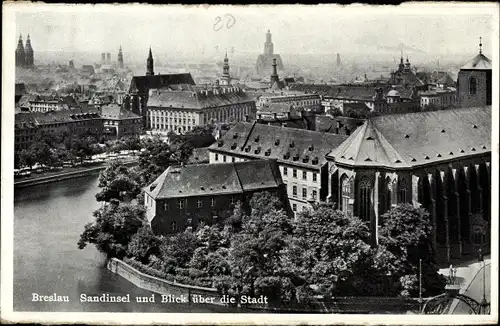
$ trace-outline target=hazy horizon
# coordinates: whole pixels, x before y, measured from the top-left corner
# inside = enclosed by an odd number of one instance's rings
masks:
[[[262,54],[266,30],[271,30],[275,53],[286,54],[384,53],[399,56],[400,50],[420,56],[477,53],[479,49],[479,36],[483,38],[483,50],[485,54],[492,52],[493,15],[484,10],[479,10],[480,4],[461,5],[459,10],[426,10],[407,10],[405,6],[366,9],[334,6],[233,6],[164,6],[54,5],[35,4],[19,6],[16,17],[15,45],[21,33],[24,41],[29,33],[34,51],[79,52],[94,53],[109,52],[115,58],[120,46],[130,58],[145,58],[150,45],[154,53],[183,57],[221,56],[227,48],[230,54]],[[234,24],[228,28],[219,24],[220,30],[214,31],[214,25],[218,18],[227,19],[227,14],[234,16]]]

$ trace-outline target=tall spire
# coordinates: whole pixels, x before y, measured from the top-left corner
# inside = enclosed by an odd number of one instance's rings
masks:
[[[123,64],[123,57],[122,48],[120,44],[118,55],[118,65],[120,69],[123,69],[124,65]]]
[[[228,59],[227,54],[227,48],[226,50],[223,67],[223,71],[221,80],[221,84],[224,85],[229,85],[230,83],[230,77],[229,70],[230,68]]]
[[[151,76],[154,75],[154,61],[151,48],[150,46],[149,50],[149,54],[147,60],[147,69],[146,74],[147,76]]]
[[[275,83],[278,87],[279,85],[279,77],[277,73],[277,63],[276,58],[273,58],[272,71],[271,78],[270,76],[271,88]]]
[[[273,55],[274,51],[272,40],[272,36],[269,29],[266,34],[266,41],[264,45],[264,55]]]
[[[479,50],[479,54],[482,54],[482,37],[478,38],[480,39]]]
[[[34,62],[34,52],[31,43],[30,36],[28,33],[25,48],[25,66],[29,68],[33,66]]]
[[[24,67],[25,65],[25,53],[22,39],[22,35],[20,34],[18,41],[18,44],[15,52],[16,66],[20,67]]]

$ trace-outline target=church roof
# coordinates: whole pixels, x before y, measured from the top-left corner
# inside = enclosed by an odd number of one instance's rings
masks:
[[[480,53],[470,61],[460,68],[462,70],[491,70],[492,68],[492,64],[490,59],[485,56],[481,53]]]
[[[468,108],[411,113],[380,116],[369,119],[359,128],[342,144],[327,155],[337,163],[353,166],[371,166],[395,168],[407,168],[434,163],[471,155],[491,152],[491,106],[485,107]]]
[[[156,89],[166,87],[170,85],[177,84],[185,84],[196,85],[190,73],[181,73],[179,74],[166,74],[162,75],[140,76],[134,76],[131,81],[129,89],[129,92],[137,92],[142,94],[147,93],[151,89]]]
[[[229,163],[213,164],[196,164],[181,166],[172,166],[168,168],[152,183],[144,190],[155,199],[172,198],[180,198],[192,196],[209,196],[227,194],[235,194],[250,191],[270,189],[276,188],[283,184],[276,161],[274,160],[252,160],[252,161]]]

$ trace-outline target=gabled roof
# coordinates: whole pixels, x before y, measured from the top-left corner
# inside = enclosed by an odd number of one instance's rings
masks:
[[[129,92],[137,92],[143,94],[147,93],[151,89],[155,89],[167,87],[174,84],[185,84],[196,85],[190,73],[181,73],[179,74],[166,74],[162,75],[142,76],[134,76],[131,81],[129,89]]]
[[[273,126],[257,123],[238,122],[235,126],[228,131],[220,140],[209,147],[210,151],[225,153],[254,158],[276,159],[281,163],[283,163],[317,169],[326,163],[325,155],[344,141],[348,136],[329,133],[324,133],[307,130],[277,126]]]
[[[171,166],[166,170],[153,182],[144,190],[155,199],[176,198],[181,198],[193,196],[205,196],[242,193],[248,191],[262,190],[276,188],[283,183],[275,160],[255,160],[243,162],[214,164],[197,164],[182,166]]]
[[[480,53],[470,61],[460,68],[460,70],[490,70],[492,69],[492,65],[491,60],[481,53]]]
[[[429,164],[461,157],[489,152],[491,151],[491,106],[483,107],[433,111],[379,116],[367,120],[363,126],[359,128],[342,144],[327,155],[337,163],[353,166],[373,166],[395,168],[402,168]]]
[[[353,130],[364,123],[364,119],[358,119],[340,116],[336,117],[332,117],[327,115],[316,115],[315,120],[316,131],[323,132],[333,133],[337,126],[337,122],[340,122],[340,126],[343,127],[348,126],[349,130]]]
[[[104,119],[114,119],[112,120],[126,119],[139,118],[141,117],[129,110],[123,109],[120,105],[116,104],[110,104],[102,107],[101,108],[101,117]]]

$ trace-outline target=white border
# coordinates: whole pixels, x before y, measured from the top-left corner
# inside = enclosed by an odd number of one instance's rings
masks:
[[[148,324],[153,323],[176,324],[227,324],[231,325],[256,323],[263,324],[313,324],[358,324],[389,324],[394,325],[413,324],[477,324],[496,323],[498,316],[498,281],[495,275],[498,275],[498,201],[492,199],[492,235],[491,262],[492,272],[491,307],[492,314],[488,316],[465,316],[377,315],[279,314],[203,314],[193,313],[187,314],[159,313],[43,313],[12,312],[13,274],[13,174],[13,158],[14,112],[13,107],[14,79],[15,65],[14,56],[16,41],[15,11],[36,11],[72,11],[79,10],[108,12],[113,11],[132,12],[136,13],[152,6],[149,5],[66,5],[53,5],[9,2],[3,4],[3,25],[2,96],[2,113],[1,216],[1,263],[1,317],[3,322],[76,323],[99,324]],[[348,14],[357,13],[368,10],[374,15],[385,13],[389,10],[403,14],[424,15],[438,12],[443,14],[464,15],[478,13],[492,14],[492,29],[493,93],[492,126],[493,125],[491,170],[492,174],[492,198],[498,198],[499,162],[499,136],[498,132],[499,110],[499,5],[492,3],[411,3],[398,6],[378,6],[354,5],[341,7],[336,5],[309,6],[301,8],[301,14],[306,16],[309,11],[333,9]],[[168,10],[213,10],[212,13],[225,12],[226,6],[186,6],[174,5]],[[249,7],[231,7],[232,11],[249,10]],[[276,11],[286,10],[287,6],[273,6]]]

